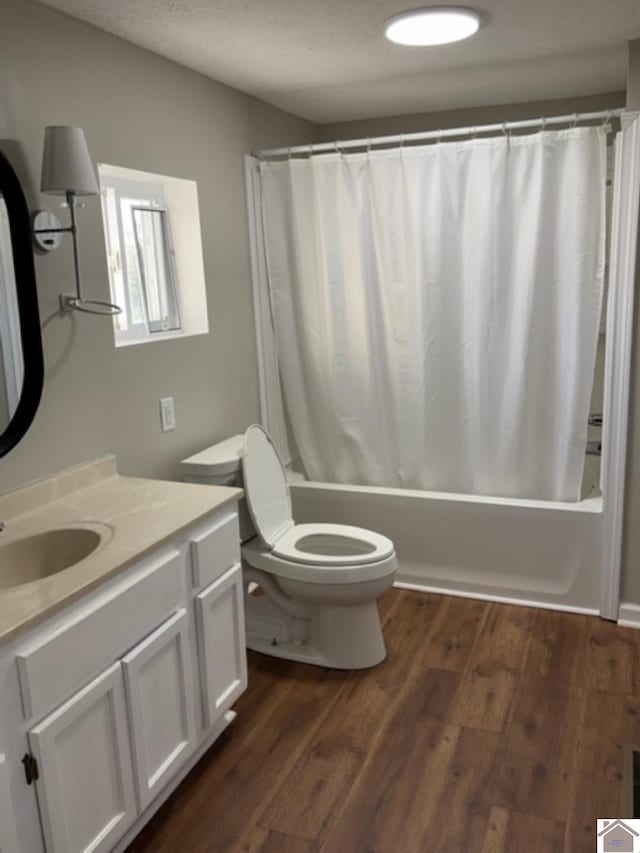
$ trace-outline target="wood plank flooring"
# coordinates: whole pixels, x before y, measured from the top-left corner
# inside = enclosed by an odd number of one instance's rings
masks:
[[[391,589],[379,602],[389,656],[374,670],[340,673],[250,653],[249,688],[236,706],[238,717],[132,844],[128,853],[463,853],[593,853],[596,817],[621,817],[623,744],[640,745],[640,633],[591,617]]]

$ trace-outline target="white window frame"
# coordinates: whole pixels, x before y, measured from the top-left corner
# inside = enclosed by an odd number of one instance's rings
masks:
[[[114,343],[117,348],[209,333],[208,305],[200,222],[197,183],[190,179],[174,177],[99,162],[98,169],[101,190],[107,190],[111,198],[102,193],[102,209],[106,257],[109,268],[109,280],[113,301],[123,307],[123,314],[113,317]],[[118,219],[117,241],[121,250],[125,249],[120,202],[120,198],[149,201],[150,209],[166,211],[164,239],[167,255],[166,259],[172,266],[171,277],[175,286],[171,302],[176,309],[171,315],[173,328],[161,329],[155,323],[153,329],[148,328],[145,305],[140,305],[144,322],[131,323],[131,299],[122,292],[128,287],[124,277],[126,270],[121,271],[122,258],[114,258],[111,234],[113,220]],[[139,271],[139,260],[136,245],[135,250],[137,268]],[[107,202],[112,210],[107,216]],[[140,298],[144,301],[144,293],[141,289]],[[121,329],[123,318],[127,327]]]
[[[117,340],[122,343],[128,342],[133,343],[153,338],[172,337],[181,332],[181,327],[165,330],[151,330],[145,310],[143,319],[135,322],[132,318],[132,310],[131,295],[126,283],[127,279],[127,259],[124,255],[125,238],[121,203],[123,199],[135,200],[138,207],[141,201],[148,202],[149,208],[166,211],[167,221],[168,253],[174,252],[171,240],[170,214],[166,206],[163,186],[155,183],[110,176],[103,181],[101,195],[110,285],[112,301],[118,304],[124,299],[123,310],[127,324],[125,329],[119,328],[116,319],[115,332]],[[107,226],[110,215],[106,209],[106,201],[109,190],[114,191],[117,220],[119,247],[111,246],[109,230]],[[125,282],[122,294],[116,292],[113,281],[113,264],[118,265]],[[179,285],[176,279],[176,299],[180,316],[180,294]],[[146,296],[141,292],[140,297],[143,304]]]

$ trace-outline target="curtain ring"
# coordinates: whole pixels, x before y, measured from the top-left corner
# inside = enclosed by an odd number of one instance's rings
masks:
[[[547,122],[546,117],[542,117],[540,121],[541,123],[541,130],[544,132],[546,130],[546,126]]]
[[[287,150],[287,158],[288,162],[290,162],[292,157],[292,151],[291,147],[288,147]]]
[[[507,127],[507,123],[503,122],[501,128],[502,126],[502,133],[505,137],[509,138],[511,134]]]
[[[476,139],[478,130],[477,131],[477,126],[472,126],[471,133],[471,137],[472,139]]]
[[[573,120],[571,126],[572,128],[576,128],[577,127],[578,119],[578,114],[576,113],[574,113]]]
[[[334,146],[335,153],[339,155],[340,156],[342,152],[340,151],[339,146],[339,141],[335,140],[333,144]]]
[[[404,148],[405,139],[405,135],[406,134],[402,133],[400,135],[400,147],[401,149]]]
[[[367,137],[367,143],[366,150],[367,156],[369,156],[371,151],[371,141],[370,137]]]
[[[310,159],[313,155],[313,145],[314,144],[310,143],[308,145],[308,156]]]
[[[440,145],[442,143],[443,137],[443,130],[439,129],[437,133],[436,144],[436,145]]]

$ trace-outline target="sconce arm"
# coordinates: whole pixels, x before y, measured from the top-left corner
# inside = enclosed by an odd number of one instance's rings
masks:
[[[78,239],[78,229],[76,218],[77,199],[75,193],[67,192],[66,199],[71,221],[69,226],[63,228],[59,218],[48,211],[37,211],[34,216],[33,225],[33,234],[36,244],[45,251],[52,251],[60,246],[63,234],[71,234],[74,266],[75,292],[73,295],[61,294],[60,303],[62,311],[76,310],[85,313],[101,315],[113,315],[121,313],[122,309],[118,306],[112,303],[99,300],[86,300],[83,295],[81,278]]]

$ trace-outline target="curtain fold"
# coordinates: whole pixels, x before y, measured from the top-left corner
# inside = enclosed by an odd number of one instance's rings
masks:
[[[265,244],[274,326],[286,404],[303,464],[312,480],[574,502],[580,495],[605,267],[606,136],[600,127],[575,129],[353,154],[334,154],[260,164]]]

